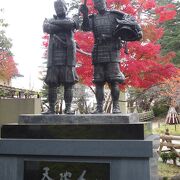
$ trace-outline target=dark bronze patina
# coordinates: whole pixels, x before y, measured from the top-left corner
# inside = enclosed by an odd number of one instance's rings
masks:
[[[55,105],[57,98],[57,87],[62,84],[64,87],[64,91],[65,109],[64,113],[71,114],[75,113],[71,110],[71,106],[73,95],[73,86],[78,80],[78,78],[75,67],[76,63],[76,57],[75,55],[76,51],[76,47],[73,36],[74,34],[74,30],[78,28],[78,22],[77,20],[66,17],[67,8],[63,0],[56,0],[54,4],[56,15],[54,15],[52,19],[45,19],[43,25],[43,32],[50,34],[48,49],[48,55],[47,74],[44,82],[48,85],[48,99],[50,108],[47,114],[55,114]]]
[[[96,95],[97,105],[95,113],[103,113],[104,89],[104,85],[107,81],[111,90],[111,95],[113,103],[113,108],[112,113],[121,113],[119,106],[119,94],[120,92],[119,87],[119,83],[123,83],[125,79],[124,75],[120,70],[119,64],[120,62],[119,51],[123,43],[127,41],[134,41],[142,39],[142,34],[140,26],[136,23],[135,19],[131,16],[122,12],[110,10],[106,10],[106,4],[105,0],[93,0],[94,4],[94,8],[99,12],[96,14],[88,15],[88,9],[86,4],[81,5],[80,11],[83,15],[83,22],[81,27],[83,31],[92,31],[94,36],[94,47],[92,53],[92,61],[94,68],[94,76],[93,81],[96,87]]]

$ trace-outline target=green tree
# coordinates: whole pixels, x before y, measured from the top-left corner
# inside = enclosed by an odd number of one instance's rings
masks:
[[[11,39],[6,36],[6,29],[8,26],[8,25],[5,21],[3,17],[4,13],[3,9],[0,9],[0,79],[6,82],[10,82],[11,78],[17,75],[18,73],[17,66],[15,62],[14,61],[11,50],[12,44]]]
[[[176,57],[174,58],[173,59],[173,63],[178,67],[180,67],[180,3],[179,1],[165,0],[158,0],[161,5],[165,5],[170,3],[175,5],[176,7],[177,13],[176,17],[172,20],[168,21],[161,26],[165,29],[163,38],[160,41],[160,42],[162,46],[162,53],[166,54],[167,52],[174,51],[176,53]]]
[[[8,26],[8,25],[3,18],[0,18],[0,53],[5,52],[9,54],[7,55],[12,55],[11,49],[12,45],[12,40],[6,36],[6,31],[5,31]],[[2,17],[4,10],[2,9],[0,9],[0,17]]]

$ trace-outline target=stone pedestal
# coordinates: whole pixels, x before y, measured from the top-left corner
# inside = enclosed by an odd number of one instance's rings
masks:
[[[42,115],[33,116],[31,115],[22,115],[19,120],[19,124],[7,125],[2,126],[0,145],[0,179],[5,180],[53,180],[57,179],[64,180],[122,180],[156,180],[151,174],[151,162],[150,160],[153,156],[153,146],[152,139],[146,139],[151,137],[151,127],[150,123],[139,123],[137,115],[128,114],[130,115],[87,115],[75,116],[61,115],[63,116],[51,115],[46,116]]]
[[[139,121],[139,117],[137,113],[133,113],[135,114],[90,114],[82,115],[84,114],[78,115],[40,115],[42,114],[37,115],[33,115],[25,114],[20,116],[19,119],[18,123],[21,124],[45,124],[45,125],[48,124],[123,124],[138,123]]]

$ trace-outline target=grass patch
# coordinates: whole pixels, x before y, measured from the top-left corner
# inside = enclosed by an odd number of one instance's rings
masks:
[[[175,125],[168,125],[164,123],[160,123],[160,128],[157,128],[153,129],[153,134],[164,134],[166,129],[168,128],[169,130],[170,135],[180,136],[180,124],[176,125],[176,129],[175,130]]]
[[[180,167],[173,165],[160,162],[158,162],[158,170],[159,176],[163,177],[167,177],[168,179],[168,180],[172,177],[176,175],[180,174]]]
[[[176,129],[175,130],[175,125],[171,125],[165,124],[165,120],[164,119],[166,118],[159,118],[154,121],[155,125],[156,126],[153,126],[157,128],[153,128],[153,134],[164,134],[166,129],[168,128],[169,130],[170,135],[179,136],[180,136],[180,124],[176,125]],[[174,165],[161,162],[158,161],[158,172],[159,176],[163,177],[167,177],[167,179],[164,178],[164,180],[169,180],[174,176],[180,174],[180,167]],[[159,128],[156,127],[158,126],[157,122],[159,122]]]

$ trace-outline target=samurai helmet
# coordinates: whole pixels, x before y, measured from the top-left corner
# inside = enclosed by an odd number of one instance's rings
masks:
[[[58,16],[65,16],[65,15],[67,11],[67,7],[64,0],[56,0],[54,3],[54,8],[57,15]]]

